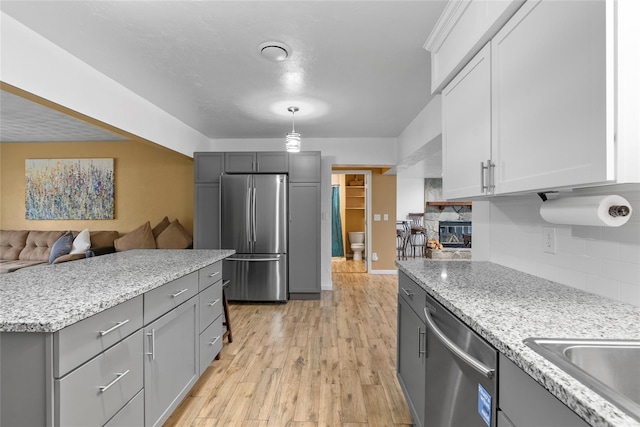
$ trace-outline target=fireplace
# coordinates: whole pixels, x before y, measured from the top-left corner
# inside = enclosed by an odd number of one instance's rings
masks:
[[[439,238],[440,242],[444,247],[457,248],[471,248],[472,225],[471,221],[439,221]]]

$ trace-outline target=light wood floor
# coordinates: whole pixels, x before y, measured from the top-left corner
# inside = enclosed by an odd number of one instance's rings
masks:
[[[342,426],[346,427],[385,426],[409,426],[412,420],[395,375],[396,333],[397,276],[350,273],[333,273],[334,291],[323,291],[320,301],[291,301],[286,304],[230,304],[234,343],[224,345],[220,358],[213,363],[167,422],[165,426],[286,426],[299,427]]]
[[[355,261],[351,258],[339,257],[332,257],[332,273],[367,273],[366,260]]]

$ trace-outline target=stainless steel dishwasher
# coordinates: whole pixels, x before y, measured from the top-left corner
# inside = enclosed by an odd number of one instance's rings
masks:
[[[424,310],[427,325],[426,394],[425,427],[496,427],[497,383],[497,351],[483,339],[431,297],[427,294],[427,306]]]

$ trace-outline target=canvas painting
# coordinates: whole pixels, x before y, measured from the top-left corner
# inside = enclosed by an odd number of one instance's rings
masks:
[[[113,159],[26,159],[26,219],[39,220],[72,219],[94,220],[114,218],[114,176]]]

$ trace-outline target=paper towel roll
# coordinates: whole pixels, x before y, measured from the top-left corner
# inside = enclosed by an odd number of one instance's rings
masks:
[[[544,202],[540,209],[540,215],[545,221],[556,224],[618,227],[624,224],[630,219],[632,211],[631,205],[625,198],[615,195],[605,195],[603,196],[586,196],[561,198]],[[613,216],[610,212],[610,207],[623,206],[628,207],[628,213],[625,215]]]

